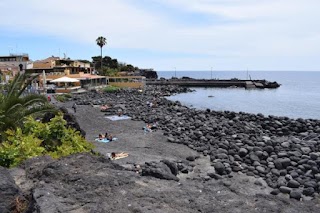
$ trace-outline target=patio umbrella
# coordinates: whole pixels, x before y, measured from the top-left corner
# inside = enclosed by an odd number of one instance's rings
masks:
[[[50,82],[57,83],[64,83],[65,89],[67,89],[67,83],[81,82],[80,81],[80,80],[73,78],[69,78],[71,77],[63,76],[65,77],[61,77],[53,80]]]
[[[71,82],[80,82],[78,79],[72,78],[65,76],[63,77],[58,78],[50,81],[54,83],[62,82],[66,83]]]

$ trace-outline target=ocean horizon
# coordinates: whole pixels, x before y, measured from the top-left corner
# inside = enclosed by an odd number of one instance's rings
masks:
[[[178,94],[167,98],[174,101],[180,101],[182,104],[192,108],[201,109],[209,109],[219,111],[229,111],[253,113],[254,114],[261,113],[265,115],[283,116],[295,119],[299,118],[310,119],[320,119],[320,72],[314,71],[225,71],[157,71],[159,78],[188,77],[199,79],[226,79],[237,78],[243,80],[250,79],[255,80],[260,79],[264,79],[268,81],[276,81],[282,85],[276,89],[255,89],[233,88],[210,88],[192,87],[195,91],[191,93]]]

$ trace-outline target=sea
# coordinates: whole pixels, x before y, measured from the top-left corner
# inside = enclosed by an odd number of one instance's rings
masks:
[[[171,96],[167,99],[182,102],[180,103],[191,108],[202,109],[209,109],[217,111],[228,111],[254,113],[254,114],[261,113],[265,115],[283,116],[295,119],[299,118],[310,119],[320,119],[320,72],[306,71],[218,71],[158,71],[158,78],[162,77],[168,79],[175,77],[179,78],[184,77],[189,77],[197,79],[228,79],[235,78],[243,80],[251,79],[254,80],[260,80],[264,79],[271,82],[276,81],[282,85],[276,89],[255,89],[233,88],[205,88],[197,87],[193,88],[195,91],[191,93],[184,93]]]

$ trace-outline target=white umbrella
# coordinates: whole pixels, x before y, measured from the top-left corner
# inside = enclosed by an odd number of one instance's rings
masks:
[[[67,83],[70,82],[81,82],[77,79],[72,78],[65,76],[63,77],[58,78],[50,81],[54,83],[63,82]]]

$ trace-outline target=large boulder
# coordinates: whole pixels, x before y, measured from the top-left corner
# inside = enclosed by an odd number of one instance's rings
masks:
[[[148,70],[140,70],[140,75],[143,76],[144,76],[148,79],[157,79],[158,77],[157,73],[156,71]]]
[[[0,212],[2,213],[13,212],[17,209],[17,205],[24,202],[24,199],[22,195],[21,197],[21,192],[17,185],[15,183],[12,177],[9,172],[6,168],[0,167]]]
[[[172,171],[166,163],[162,162],[146,162],[142,170],[142,176],[151,176],[156,178],[168,180],[172,180],[179,181],[179,178],[176,177],[172,172]]]

